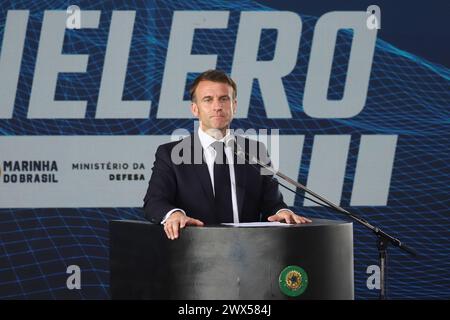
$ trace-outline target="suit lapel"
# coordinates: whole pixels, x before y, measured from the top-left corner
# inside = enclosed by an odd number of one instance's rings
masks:
[[[192,160],[193,166],[198,177],[203,190],[206,196],[209,201],[212,208],[214,207],[214,197],[211,180],[206,162],[203,155],[203,149],[200,142],[197,132],[194,132],[192,136],[191,145],[191,150]]]
[[[236,192],[239,220],[242,221],[243,214],[242,209],[243,211],[243,205],[245,197],[247,177],[248,164],[242,163],[242,159],[239,160],[235,154],[234,161],[235,159],[234,171],[235,169]],[[243,146],[244,139],[236,137],[236,143],[240,145],[243,150],[247,150],[245,147],[245,143]]]

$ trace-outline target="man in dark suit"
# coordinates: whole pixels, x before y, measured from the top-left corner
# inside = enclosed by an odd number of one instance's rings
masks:
[[[147,219],[155,223],[162,223],[169,240],[178,238],[180,230],[187,225],[198,226],[209,224],[236,222],[276,221],[290,223],[307,223],[312,221],[297,215],[287,208],[279,191],[277,183],[268,174],[264,174],[252,165],[238,158],[236,149],[249,151],[263,163],[270,164],[265,146],[261,143],[233,135],[230,129],[230,124],[236,111],[237,104],[236,95],[236,84],[227,74],[217,70],[208,70],[197,77],[191,88],[191,111],[200,121],[199,130],[183,140],[161,145],[157,150],[152,174],[144,201],[144,210]]]

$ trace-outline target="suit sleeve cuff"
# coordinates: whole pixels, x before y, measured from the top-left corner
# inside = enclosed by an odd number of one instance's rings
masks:
[[[289,211],[293,214],[295,213],[291,210],[287,208],[283,208],[279,210],[274,214],[276,215],[277,214],[281,211]]]
[[[179,208],[175,208],[175,209],[170,210],[164,217],[162,221],[161,220],[161,224],[164,224],[168,218],[169,218],[172,213],[176,211],[181,211],[186,217],[186,215],[185,211]]]

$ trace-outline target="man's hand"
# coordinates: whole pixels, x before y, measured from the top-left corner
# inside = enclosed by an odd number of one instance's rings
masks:
[[[272,222],[276,221],[280,222],[284,221],[289,224],[299,224],[310,223],[313,221],[309,219],[295,214],[289,210],[281,210],[276,214],[268,217],[268,221]]]
[[[187,225],[199,226],[203,226],[204,224],[202,221],[189,217],[184,214],[180,211],[175,211],[169,217],[164,224],[164,230],[168,238],[172,240],[177,239],[179,236],[180,229],[182,229]]]

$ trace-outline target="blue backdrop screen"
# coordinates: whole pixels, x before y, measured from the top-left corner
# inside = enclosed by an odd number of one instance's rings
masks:
[[[109,256],[108,221],[115,219],[144,219],[141,200],[151,171],[152,159],[145,157],[154,153],[157,143],[178,129],[194,130],[194,120],[178,111],[172,102],[188,100],[187,87],[197,74],[211,65],[229,73],[239,81],[238,106],[244,111],[233,122],[233,127],[247,129],[278,129],[282,139],[297,139],[303,144],[280,155],[298,160],[288,171],[300,181],[315,185],[313,172],[320,172],[321,165],[342,163],[341,182],[337,189],[328,186],[318,188],[343,206],[400,239],[420,253],[420,258],[413,258],[395,248],[389,248],[388,294],[390,298],[450,298],[449,187],[450,72],[447,60],[438,62],[384,40],[383,7],[381,3],[381,28],[374,40],[372,57],[369,40],[356,40],[360,33],[343,22],[332,48],[326,95],[320,100],[313,61],[314,55],[322,57],[327,31],[320,33],[319,26],[336,21],[324,15],[335,11],[364,13],[368,5],[341,9],[332,7],[319,14],[307,14],[293,1],[278,8],[269,1],[152,1],[138,2],[116,1],[81,1],[76,4],[81,10],[81,29],[65,29],[60,33],[53,27],[68,17],[66,1],[3,1],[0,8],[0,86],[0,154],[0,299],[109,299]],[[356,299],[373,299],[379,295],[369,267],[378,264],[376,237],[361,226],[354,224],[355,294]],[[78,168],[75,163],[97,163],[102,161],[128,162],[135,175],[130,181],[119,181],[105,172],[105,186],[92,170],[88,173]],[[346,218],[327,209],[307,205],[299,195],[290,204],[295,211],[315,218],[342,219]],[[362,107],[351,114],[333,115],[333,105],[327,107],[327,102],[351,101],[364,97]],[[266,24],[258,34],[258,46],[252,60],[251,45],[242,44],[253,18]],[[349,87],[354,80],[352,64],[363,71],[365,59],[370,61],[367,86],[358,91]],[[78,265],[82,271],[81,290],[68,290],[66,283],[69,265]],[[188,22],[195,15],[206,17],[194,31],[187,50],[179,26],[188,28],[197,22]],[[270,79],[248,64],[258,67],[277,63],[279,76]],[[270,17],[258,20],[254,13],[290,12],[283,24]],[[331,154],[321,152],[319,146],[335,145],[336,161],[326,160]],[[126,159],[114,152],[114,146],[121,146],[135,154]],[[368,168],[386,178],[380,182],[370,182]],[[22,174],[38,175],[42,182],[20,181]],[[42,168],[24,168],[23,161],[41,161]],[[54,101],[84,101],[85,105],[53,105]],[[99,194],[118,189],[121,195],[101,198]],[[52,58],[57,46],[62,33],[62,50]],[[146,151],[139,138],[152,140]],[[181,80],[176,77],[181,67],[187,72]],[[117,107],[111,107],[116,92],[119,97]],[[141,105],[126,105],[127,101],[142,101]],[[43,183],[44,175],[58,183]],[[370,57],[357,56],[358,48]],[[193,65],[177,65],[179,59]],[[362,163],[365,156],[375,163]],[[132,37],[126,40],[129,25]],[[87,187],[91,178],[97,184]],[[278,80],[283,91],[276,91]],[[182,55],[195,58],[184,61]],[[93,161],[88,154],[99,155]],[[369,43],[358,47],[358,41]],[[248,81],[248,72],[255,72]],[[146,166],[141,170],[134,163]],[[146,181],[139,181],[142,172]],[[130,108],[121,114],[120,108]],[[287,57],[295,49],[292,59]]]

